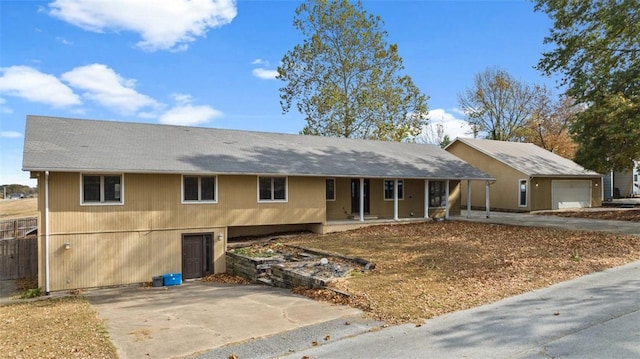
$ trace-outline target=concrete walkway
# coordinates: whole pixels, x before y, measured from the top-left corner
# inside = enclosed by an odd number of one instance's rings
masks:
[[[640,262],[635,262],[624,266],[592,274],[477,308],[453,313],[429,320],[423,326],[407,325],[397,326],[335,342],[323,343],[319,346],[286,357],[294,358],[479,358],[541,359],[546,358],[640,358]],[[248,356],[256,359],[262,356]]]
[[[463,210],[460,216],[450,217],[455,220],[462,220],[485,223],[538,227],[554,228],[572,230],[599,231],[621,234],[640,235],[640,222],[590,219],[562,217],[550,215],[542,215],[523,213],[491,212],[490,218],[486,218],[485,211],[471,211],[470,218],[466,219],[466,210]]]

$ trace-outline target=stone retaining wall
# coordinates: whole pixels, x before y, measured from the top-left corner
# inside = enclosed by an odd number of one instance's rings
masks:
[[[284,259],[275,257],[273,258],[254,258],[245,256],[230,252],[226,252],[226,272],[228,273],[246,278],[253,283],[257,283],[259,278],[267,276],[271,273],[271,269],[272,265],[277,264],[284,263]]]

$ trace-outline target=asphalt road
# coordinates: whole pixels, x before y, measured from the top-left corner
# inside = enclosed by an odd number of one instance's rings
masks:
[[[390,358],[640,358],[640,261],[594,274],[469,310],[456,312],[429,320],[422,326],[402,325],[326,343],[290,354],[288,358]]]

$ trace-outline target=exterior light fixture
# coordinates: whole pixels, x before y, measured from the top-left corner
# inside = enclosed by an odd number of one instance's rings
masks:
[[[71,249],[71,243],[67,242],[68,243],[64,243],[64,249],[67,250]]]
[[[218,240],[223,240],[224,237],[222,233],[221,232],[218,236]]]

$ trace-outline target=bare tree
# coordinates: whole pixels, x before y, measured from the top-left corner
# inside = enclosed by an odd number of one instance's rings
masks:
[[[519,140],[519,134],[526,125],[534,110],[532,103],[540,88],[519,81],[504,70],[496,68],[489,68],[475,76],[473,85],[458,96],[459,105],[467,116],[472,128],[486,133],[489,139],[505,141]]]

